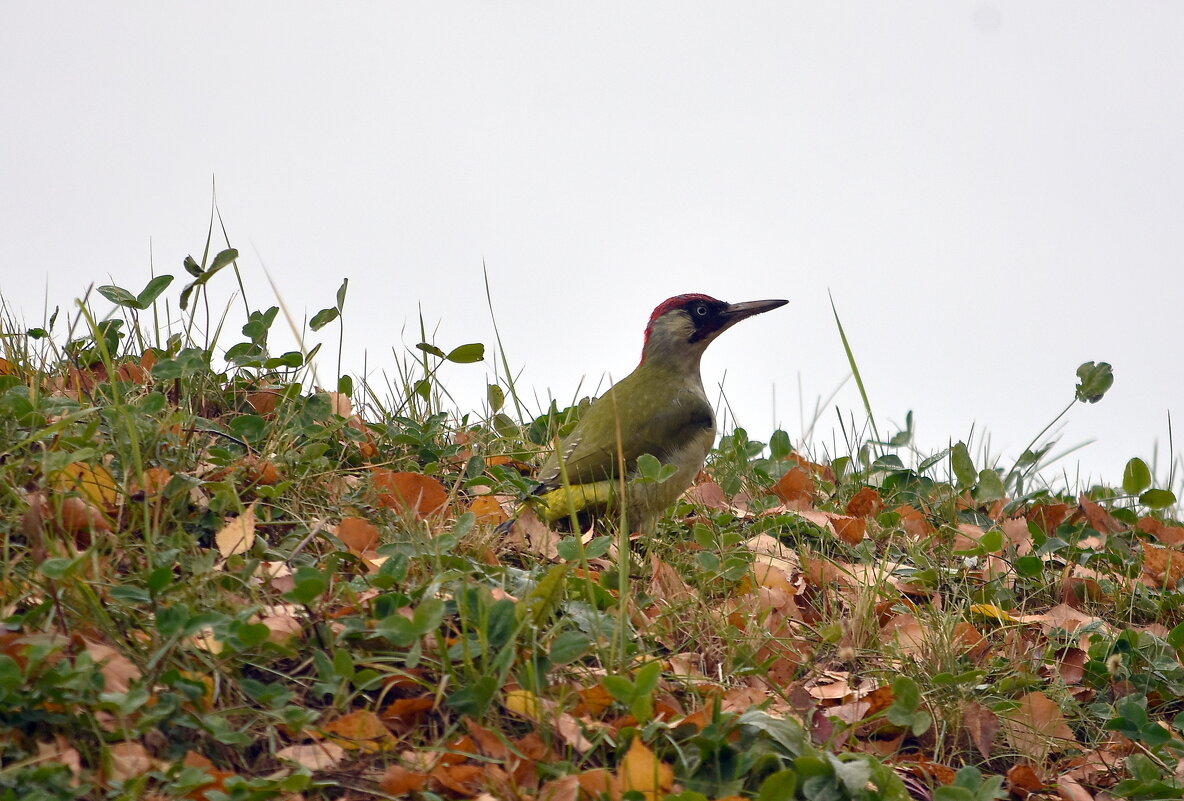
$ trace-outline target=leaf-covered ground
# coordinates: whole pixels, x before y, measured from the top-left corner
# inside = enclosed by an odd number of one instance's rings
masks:
[[[235,261],[229,249],[204,264],[186,260],[191,280],[165,325],[153,316],[171,282],[160,276],[139,292],[100,288],[119,313],[99,321],[85,304],[61,345],[52,330],[6,327],[0,373],[3,628],[0,632],[0,799],[364,799],[806,799],[1181,798],[1184,526],[1164,513],[1176,499],[1133,459],[1119,488],[1049,489],[1039,482],[1039,448],[1005,470],[974,463],[965,444],[916,462],[905,433],[820,464],[797,453],[784,431],[757,443],[738,430],[724,437],[696,484],[647,539],[604,526],[574,537],[517,515],[534,465],[582,409],[520,414],[512,385],[490,387],[488,408],[465,415],[440,410],[439,366],[480,361],[480,344],[445,350],[425,342],[406,360],[386,397],[343,378],[331,392],[308,385],[306,352],[272,353],[267,340],[278,310],[251,311],[239,343],[199,339],[207,281]],[[1076,400],[1096,401],[1111,383],[1108,364],[1081,368]],[[347,286],[313,321],[314,331],[340,321]]]

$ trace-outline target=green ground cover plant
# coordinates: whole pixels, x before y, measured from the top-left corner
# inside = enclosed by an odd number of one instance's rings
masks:
[[[655,535],[634,539],[608,525],[575,535],[514,518],[530,492],[532,470],[587,406],[530,410],[509,378],[489,386],[485,409],[455,410],[440,374],[492,358],[481,343],[441,347],[427,337],[396,361],[396,378],[382,388],[355,381],[339,370],[349,282],[307,324],[304,341],[337,334],[337,376],[326,389],[312,370],[319,346],[276,353],[271,341],[282,309],[243,304],[243,324],[211,292],[237,274],[237,250],[207,246],[201,259],[184,259],[185,276],[153,276],[139,292],[107,285],[31,330],[6,312],[0,337],[0,799],[624,799],[821,799],[1182,798],[1184,745],[1184,536],[1170,474],[1159,483],[1143,459],[1130,459],[1120,487],[1056,487],[1040,471],[1051,447],[1038,436],[1013,466],[988,463],[963,441],[933,455],[913,451],[910,428],[881,438],[868,403],[869,437],[849,429],[845,453],[818,457],[781,430],[758,442],[741,429],[726,432],[696,484],[663,519]],[[1100,402],[1114,379],[1110,364],[1089,362],[1066,374],[1073,405]],[[662,481],[670,473],[656,460],[642,464],[645,480]],[[497,342],[503,376],[512,364]]]

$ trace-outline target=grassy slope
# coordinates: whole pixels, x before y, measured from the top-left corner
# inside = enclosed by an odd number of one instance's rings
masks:
[[[439,411],[437,366],[480,358],[480,346],[418,351],[402,365],[402,386],[382,401],[366,390],[325,393],[300,385],[304,355],[269,353],[266,339],[276,311],[253,312],[242,342],[227,349],[193,335],[204,282],[233,259],[229,252],[189,269],[196,282],[171,340],[156,333],[162,279],[136,294],[105,290],[125,316],[97,324],[86,306],[70,345],[7,325],[0,375],[4,633],[0,635],[0,798],[365,798],[376,797],[570,799],[638,793],[645,798],[986,798],[1047,788],[1064,796],[1177,797],[1184,634],[1177,581],[1184,575],[1184,528],[1149,509],[1174,502],[1133,462],[1122,488],[1054,493],[1035,484],[1027,462],[1010,471],[977,470],[964,446],[905,468],[907,441],[854,448],[851,457],[821,466],[796,455],[781,431],[766,446],[734,431],[713,455],[703,480],[651,540],[628,545],[610,530],[586,542],[525,525],[508,537],[495,529],[529,485],[521,474],[579,409],[520,422],[501,411],[508,387],[491,390],[492,412],[459,418]],[[1106,375],[1081,373],[1080,399],[1106,391]],[[212,368],[211,350],[238,364]]]

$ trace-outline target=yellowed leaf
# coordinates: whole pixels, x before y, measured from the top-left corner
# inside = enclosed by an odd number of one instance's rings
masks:
[[[618,788],[623,792],[640,791],[648,801],[654,801],[672,789],[674,781],[673,769],[668,765],[659,761],[653,752],[641,742],[641,737],[634,737],[629,749],[619,767],[617,775]]]
[[[254,545],[256,520],[254,509],[256,504],[252,503],[243,513],[227,522],[221,530],[216,534],[215,539],[220,553],[223,558],[248,551]]]
[[[393,750],[397,745],[398,741],[375,713],[369,710],[355,710],[324,725],[322,729],[332,740],[348,750],[358,750],[370,753]]]
[[[55,474],[53,483],[56,489],[63,491],[76,490],[84,497],[98,506],[109,508],[117,504],[119,497],[119,488],[110,472],[102,465],[91,466],[83,462],[76,462],[67,465]]]
[[[974,604],[970,606],[970,612],[975,615],[999,623],[1019,623],[1021,621],[1006,611],[992,604]]]
[[[537,722],[541,721],[543,714],[543,707],[542,700],[531,691],[523,689],[514,689],[506,692],[503,704],[507,710]]]

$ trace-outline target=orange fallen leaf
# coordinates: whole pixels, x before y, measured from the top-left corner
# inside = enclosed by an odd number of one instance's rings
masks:
[[[360,556],[377,548],[380,541],[379,529],[372,523],[362,518],[356,517],[345,517],[336,527],[336,536],[354,554]]]
[[[1174,587],[1184,576],[1184,551],[1168,548],[1158,547],[1146,542],[1141,542],[1143,553],[1143,572],[1144,582],[1154,587],[1165,588]]]
[[[907,505],[902,505],[893,510],[900,515],[901,525],[908,535],[920,539],[934,534],[934,528],[922,512],[914,507]]]
[[[808,472],[800,467],[795,467],[788,470],[772,488],[772,492],[783,501],[788,503],[796,501],[812,502],[816,496],[817,492],[813,478]]]
[[[1026,514],[1026,518],[1030,521],[1035,522],[1046,535],[1052,535],[1056,529],[1065,519],[1068,515],[1070,507],[1062,502],[1053,504],[1043,504],[1031,507]]]
[[[851,498],[846,507],[847,514],[856,517],[868,518],[877,516],[883,512],[884,504],[879,492],[874,487],[863,487]]]
[[[481,787],[485,769],[481,765],[467,764],[460,764],[456,765],[439,765],[430,772],[430,778],[438,784],[462,797],[470,797],[476,794]]]
[[[429,774],[409,770],[399,765],[390,765],[380,781],[380,787],[384,792],[394,796],[398,796],[422,790],[429,779]]]
[[[856,545],[864,539],[866,530],[867,520],[861,517],[847,516],[831,514],[830,518],[836,532],[840,539],[849,545]]]
[[[378,501],[380,505],[406,513],[411,513],[421,520],[443,512],[448,501],[448,492],[437,479],[418,473],[393,471],[382,468],[371,470],[373,483],[378,492]]]
[[[476,518],[478,523],[495,526],[503,523],[509,520],[509,516],[495,497],[491,495],[482,495],[474,499],[470,505],[469,510]]]

